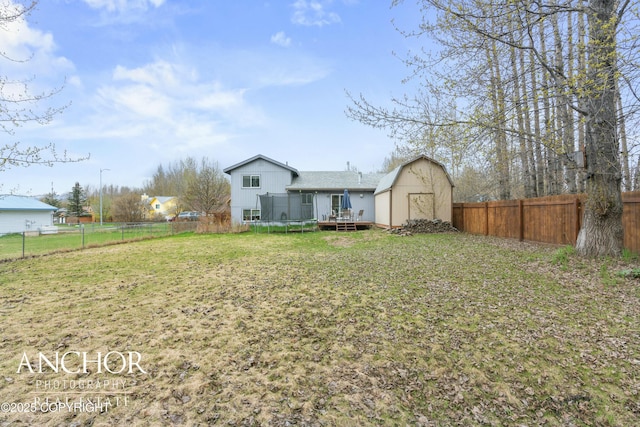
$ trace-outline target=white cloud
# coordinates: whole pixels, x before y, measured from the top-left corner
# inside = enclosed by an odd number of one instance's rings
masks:
[[[2,46],[2,55],[9,59],[2,61],[2,70],[13,78],[22,78],[26,75],[30,77],[34,75],[38,77],[45,75],[53,76],[65,73],[74,68],[73,63],[63,56],[56,56],[57,47],[54,41],[53,35],[30,27],[23,15],[17,19],[2,23],[0,30],[0,46]],[[6,8],[18,7],[13,2],[1,7]]]
[[[132,69],[128,69],[119,65],[115,69],[113,75],[113,79],[117,81],[130,81],[136,83],[145,84],[153,86],[174,86],[178,83],[176,75],[179,71],[176,66],[165,61],[156,61],[155,63],[149,64],[143,67]]]
[[[197,71],[182,65],[172,63],[162,60],[157,61],[137,68],[129,69],[120,65],[116,67],[113,73],[113,81],[118,84],[119,90],[136,87],[137,95],[150,102],[160,101],[148,98],[151,93],[171,99],[172,106],[194,110],[229,110],[243,105],[245,91],[241,89],[226,89],[218,82],[201,82]],[[135,106],[138,102],[133,102],[129,105]],[[151,104],[149,108],[155,108]]]
[[[332,2],[331,0],[319,1],[321,0],[297,0],[292,6],[294,10],[292,17],[292,22],[299,25],[308,26],[318,26],[320,27],[341,22],[341,18],[338,14],[326,10],[327,8]]]
[[[254,126],[263,122],[264,118],[259,110],[246,103],[244,89],[226,88],[218,81],[204,81],[193,68],[163,60],[158,60],[135,68],[129,68],[119,65],[113,71],[111,82],[98,88],[92,104],[94,111],[82,128],[76,127],[75,138],[114,138],[124,141],[135,141],[163,154],[217,146],[228,142],[238,130]]]
[[[285,47],[289,47],[291,44],[291,38],[286,36],[287,35],[283,32],[285,31],[281,31],[277,33],[273,35],[272,34],[270,41],[275,44]]]
[[[94,9],[105,9],[110,12],[124,12],[132,10],[147,10],[150,6],[158,8],[164,4],[165,0],[84,0],[84,2]]]
[[[0,98],[7,100],[14,100],[27,98],[44,94],[45,98],[31,106],[40,111],[47,106],[59,107],[67,103],[62,97],[57,95],[49,99],[45,95],[59,91],[65,84],[65,80],[76,82],[75,69],[74,64],[67,58],[57,54],[57,47],[52,34],[31,27],[25,16],[21,16],[16,19],[3,22],[0,26],[0,43],[2,54],[0,58],[0,66],[4,80],[0,90]],[[23,7],[16,3],[6,2],[0,7],[5,10]],[[10,116],[14,113],[19,106],[9,104]],[[23,130],[37,123],[31,122],[24,125]]]

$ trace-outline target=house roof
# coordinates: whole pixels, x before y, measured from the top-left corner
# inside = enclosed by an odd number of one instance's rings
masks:
[[[376,187],[383,174],[373,173],[364,174],[352,171],[310,171],[308,172],[299,172],[299,174],[287,188],[288,191],[305,190],[336,190],[341,191],[345,189],[354,190],[368,190],[373,191]]]
[[[163,204],[175,198],[174,196],[155,196],[150,198],[150,202],[151,204],[154,199],[156,200],[160,203]]]
[[[441,163],[427,156],[421,155],[411,160],[406,162],[399,166],[389,173],[381,178],[374,192],[374,194],[380,193],[392,188],[401,172],[403,168],[421,159],[426,160],[442,168],[449,182],[452,187],[454,186],[453,182],[444,165]]]
[[[292,172],[294,176],[298,176],[299,172],[295,169],[286,164],[281,163],[263,155],[259,154],[255,156],[236,164],[223,169],[223,172],[228,174],[235,169],[260,159],[271,163],[275,165],[279,166]]]
[[[58,208],[54,206],[44,203],[32,197],[12,195],[0,195],[0,210],[5,211],[35,210],[44,211],[56,211]]]

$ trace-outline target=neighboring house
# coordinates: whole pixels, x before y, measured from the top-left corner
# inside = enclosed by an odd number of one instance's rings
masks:
[[[148,219],[156,219],[160,218],[168,220],[175,217],[180,212],[177,212],[178,208],[177,204],[178,200],[176,197],[170,196],[155,196],[151,197],[145,194],[141,196],[143,202],[147,208],[146,215]]]
[[[399,166],[381,179],[375,191],[375,222],[377,226],[390,228],[399,227],[409,219],[440,219],[444,221],[452,221],[453,182],[442,164],[426,156],[420,156]]]
[[[303,172],[262,155],[258,155],[222,170],[231,176],[231,213],[232,221],[238,223],[263,219],[259,196],[269,194],[278,195],[287,194],[301,198],[303,209],[312,213],[312,217],[320,220],[327,219],[333,212],[338,213],[345,188],[349,191],[353,211],[357,214],[362,209],[363,215],[360,219],[364,221],[374,221],[374,204],[373,193],[382,174],[364,174],[352,171],[332,172]],[[275,220],[296,219],[288,212],[277,213]]]
[[[0,235],[12,233],[20,233],[26,231],[41,231],[45,230],[48,232],[53,228],[53,214],[59,208],[43,203],[36,199],[31,197],[11,195],[0,195]]]

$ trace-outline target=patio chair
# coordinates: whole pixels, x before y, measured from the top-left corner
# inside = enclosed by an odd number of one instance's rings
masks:
[[[359,210],[356,221],[361,221],[363,216],[364,210],[362,209],[360,210]]]

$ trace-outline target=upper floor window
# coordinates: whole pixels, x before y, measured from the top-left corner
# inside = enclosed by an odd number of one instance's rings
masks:
[[[243,178],[242,187],[245,188],[259,188],[260,186],[260,176],[258,175],[243,175],[242,180]]]

